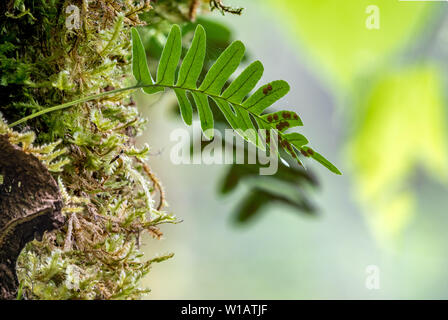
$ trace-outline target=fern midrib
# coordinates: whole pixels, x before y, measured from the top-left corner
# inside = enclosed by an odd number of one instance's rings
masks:
[[[277,131],[279,136],[283,136],[283,133],[272,126],[273,125],[262,117],[262,116],[252,112],[241,104],[232,102],[227,98],[214,94],[207,93],[205,90],[193,89],[175,85],[155,84],[136,84],[134,86],[116,89],[98,94],[86,97],[62,104],[51,107],[32,114],[21,119],[9,125],[9,127],[13,127],[17,125],[42,115],[52,112],[65,109],[81,103],[99,99],[107,96],[123,92],[128,91],[145,88],[160,88],[179,89],[203,94],[209,97],[223,100],[232,105],[244,110],[254,117],[273,128]]]
[[[199,38],[198,43],[196,46],[195,50],[193,54],[192,61],[192,63],[190,64],[186,74],[185,78],[180,86],[184,86],[188,80],[191,71],[195,60],[200,47],[200,41],[203,39]],[[201,38],[201,35],[200,36]]]

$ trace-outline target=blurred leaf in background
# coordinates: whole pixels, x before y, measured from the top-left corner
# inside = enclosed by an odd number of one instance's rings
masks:
[[[242,198],[241,202],[237,204],[235,212],[235,222],[241,224],[252,221],[254,218],[262,213],[264,208],[273,205],[282,204],[288,206],[297,212],[309,215],[316,215],[317,211],[310,199],[310,190],[317,187],[317,182],[312,174],[304,169],[291,166],[291,168],[280,162],[278,170],[273,176],[259,176],[260,164],[249,165],[249,164],[244,165],[234,164],[226,174],[222,182],[221,193],[225,195],[236,191],[238,184],[244,183],[251,189]]]
[[[346,90],[356,78],[366,73],[374,72],[411,40],[415,38],[427,23],[431,13],[434,13],[435,6],[420,2],[402,2],[394,0],[278,0],[274,1],[265,1],[278,10],[280,20],[287,25],[306,54],[313,59],[313,64],[323,68],[322,72],[337,84],[336,89],[339,89],[339,85]],[[379,10],[379,29],[368,29],[366,25],[369,15],[367,8],[375,4]]]
[[[352,137],[351,145],[351,158],[353,159],[357,182],[361,187],[359,191],[362,200],[369,205],[368,210],[373,211],[369,217],[380,239],[393,237],[400,233],[410,219],[414,203],[414,195],[410,186],[411,179],[416,177],[416,168],[423,167],[435,179],[441,182],[446,181],[448,170],[446,143],[446,128],[441,75],[435,65],[416,65],[383,75],[374,85],[365,102],[366,111],[360,122],[359,128]]]
[[[422,56],[416,57],[408,54],[422,39],[423,35],[435,28],[443,10],[439,4],[424,2],[401,2],[397,0],[300,0],[279,0],[264,2],[278,10],[279,21],[288,27],[300,49],[311,62],[313,69],[331,90],[337,102],[341,96],[346,101],[357,101],[349,108],[343,108],[351,126],[347,129],[349,153],[348,163],[352,163],[356,186],[356,192],[378,239],[388,246],[394,243],[411,219],[416,203],[412,180],[419,167],[423,167],[437,180],[444,181],[447,171],[445,102],[442,92],[444,76]],[[379,20],[379,29],[370,29],[365,26],[372,13],[371,6],[376,6]]]

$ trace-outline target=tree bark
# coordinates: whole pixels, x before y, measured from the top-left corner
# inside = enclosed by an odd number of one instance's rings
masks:
[[[64,223],[64,217],[62,213],[63,202],[58,185],[47,169],[35,156],[25,153],[21,148],[10,144],[7,135],[1,135],[0,140],[0,299],[15,299],[17,295],[18,283],[16,272],[16,261],[25,244],[34,239],[41,239],[44,232],[60,228]]]

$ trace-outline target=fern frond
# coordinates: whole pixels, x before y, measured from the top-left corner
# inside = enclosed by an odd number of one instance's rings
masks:
[[[132,70],[137,83],[133,86],[116,89],[85,97],[41,110],[25,117],[8,126],[12,127],[47,113],[67,108],[81,103],[132,90],[139,89],[148,94],[152,94],[169,89],[174,90],[178,100],[181,114],[184,121],[187,125],[191,125],[192,121],[193,108],[187,95],[187,91],[193,96],[199,116],[202,130],[209,139],[213,138],[214,119],[209,100],[213,100],[221,111],[232,128],[246,140],[263,149],[268,145],[276,145],[277,140],[271,141],[271,134],[278,138],[279,146],[302,166],[299,156],[310,157],[323,165],[335,174],[342,174],[335,166],[320,154],[316,152],[308,146],[308,140],[303,136],[297,133],[285,133],[288,129],[304,125],[296,112],[288,111],[280,111],[264,114],[264,111],[288,93],[290,89],[289,84],[282,80],[273,81],[260,87],[251,95],[250,94],[260,80],[263,73],[263,65],[258,61],[252,63],[223,91],[224,86],[238,67],[244,55],[245,47],[240,41],[233,42],[219,57],[210,69],[201,83],[197,83],[203,67],[206,50],[206,35],[203,27],[198,25],[191,45],[181,65],[178,73],[176,74],[182,50],[182,37],[180,27],[174,24],[170,32],[158,66],[156,81],[154,81],[149,71],[144,47],[138,32],[135,28],[131,28],[132,42]],[[32,141],[34,136],[22,137]],[[26,139],[22,143],[27,144]]]
[[[193,107],[187,95],[187,91],[192,95],[197,109],[203,133],[209,139],[213,138],[214,119],[210,104],[210,99],[214,101],[224,115],[232,128],[246,140],[264,149],[264,141],[268,146],[271,142],[269,133],[273,131],[278,137],[280,146],[301,164],[298,155],[314,159],[336,174],[342,174],[337,168],[321,155],[307,146],[308,140],[302,135],[298,133],[285,133],[287,129],[304,125],[296,112],[282,111],[266,114],[262,113],[290,91],[290,85],[284,80],[273,81],[260,87],[251,95],[250,94],[261,78],[264,70],[261,62],[257,61],[248,66],[224,91],[223,88],[240,64],[246,50],[242,42],[234,41],[219,57],[209,70],[202,82],[198,85],[198,79],[203,67],[206,50],[206,34],[204,29],[201,25],[197,26],[192,43],[184,58],[177,74],[176,73],[182,50],[182,37],[180,27],[174,24],[170,32],[157,69],[157,77],[155,83],[148,68],[145,51],[137,30],[133,28],[131,32],[133,51],[132,70],[137,83],[134,87],[141,88],[144,93],[151,94],[172,88],[176,94],[183,120],[188,125],[192,124]],[[259,137],[257,128],[267,130],[266,136]]]

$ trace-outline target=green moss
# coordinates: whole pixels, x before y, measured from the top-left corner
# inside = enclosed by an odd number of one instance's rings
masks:
[[[18,260],[18,274],[21,285],[21,296],[30,299],[136,299],[148,291],[139,287],[139,281],[149,270],[152,263],[162,261],[172,256],[169,254],[146,262],[139,248],[139,239],[142,232],[147,231],[156,238],[162,236],[157,225],[176,222],[175,218],[160,211],[158,196],[160,185],[154,178],[144,161],[149,149],[146,145],[140,150],[134,144],[135,137],[144,130],[145,121],[141,118],[130,97],[125,94],[95,102],[87,102],[71,109],[42,116],[27,123],[27,128],[36,133],[36,142],[47,147],[39,156],[55,173],[64,197],[67,222],[62,230],[46,234],[41,242],[33,241],[26,246]],[[129,80],[122,75],[129,74],[130,54],[129,27],[146,24],[139,19],[139,14],[152,10],[148,2],[124,1],[72,1],[81,8],[81,28],[69,30],[65,27],[65,9],[69,1],[25,0],[21,1],[8,1],[0,5],[2,16],[6,16],[0,23],[1,113],[9,123],[46,107],[126,85]],[[10,130],[3,124],[4,130],[18,137],[19,133]],[[63,153],[65,158],[54,163]],[[56,163],[60,167],[50,167]]]

